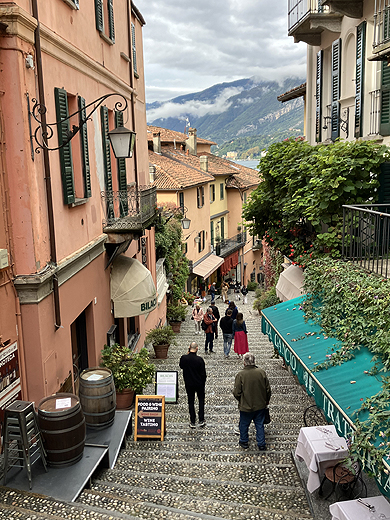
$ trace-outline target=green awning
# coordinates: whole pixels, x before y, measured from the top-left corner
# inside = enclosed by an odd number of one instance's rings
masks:
[[[382,389],[382,383],[380,379],[365,373],[373,367],[373,355],[365,346],[354,352],[354,358],[340,365],[316,372],[312,372],[316,365],[325,362],[332,353],[332,349],[337,350],[342,344],[335,338],[328,337],[320,333],[320,327],[311,321],[306,323],[304,319],[304,311],[301,305],[305,297],[299,297],[266,309],[262,310],[262,332],[267,335],[299,381],[306,389],[307,393],[315,399],[317,405],[334,425],[341,436],[347,436],[353,434],[353,415],[355,411],[359,410],[364,399],[375,395]],[[373,472],[383,493],[390,497],[390,476],[385,473],[378,474],[371,463],[369,454],[364,454],[361,461],[364,469]],[[363,421],[369,416],[367,411],[365,417],[362,413],[360,417]],[[388,461],[384,461],[386,466],[390,472]]]

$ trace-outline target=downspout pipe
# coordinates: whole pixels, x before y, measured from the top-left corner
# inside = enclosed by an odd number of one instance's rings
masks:
[[[50,260],[56,267],[57,263],[56,244],[54,220],[53,200],[52,195],[51,177],[49,153],[48,149],[44,146],[43,151],[44,177],[45,183],[47,204],[50,247]],[[32,0],[32,8],[33,16],[37,22],[37,26],[34,33],[36,56],[36,64],[38,85],[39,103],[45,107],[45,99],[43,75],[39,17],[37,0]],[[59,288],[58,279],[56,274],[53,275],[53,290],[55,317],[55,327],[57,331],[61,326],[61,316],[60,309]],[[46,112],[41,113],[42,128],[42,132],[44,143],[46,143],[47,127]]]

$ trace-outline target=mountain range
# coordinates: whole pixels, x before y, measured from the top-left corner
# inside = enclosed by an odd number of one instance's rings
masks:
[[[182,132],[189,126],[196,128],[198,136],[207,139],[213,140],[220,146],[233,140],[257,136],[261,137],[267,141],[275,136],[279,136],[283,138],[293,135],[302,135],[304,114],[302,97],[282,104],[277,100],[277,96],[303,83],[305,79],[289,78],[280,83],[273,81],[265,81],[254,78],[248,78],[226,83],[219,83],[200,92],[180,96],[165,102],[156,102],[147,104],[147,116],[148,124]]]

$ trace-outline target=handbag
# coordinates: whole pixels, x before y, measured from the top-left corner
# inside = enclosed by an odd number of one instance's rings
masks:
[[[194,316],[191,316],[191,320],[194,320]]]
[[[264,424],[269,424],[271,421],[269,408],[267,407],[265,410]]]

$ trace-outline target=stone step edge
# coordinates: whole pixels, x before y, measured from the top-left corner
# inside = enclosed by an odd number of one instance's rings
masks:
[[[184,497],[179,493],[164,491],[162,492],[151,489],[125,485],[120,483],[115,483],[102,481],[98,481],[98,483],[104,486],[110,486],[119,490],[133,490],[141,493],[147,491],[150,495],[171,496],[177,498]],[[240,503],[239,505],[249,509],[260,512],[262,511],[270,513],[288,515],[291,520],[297,519],[312,518],[311,515],[307,515],[304,513],[299,513],[298,517],[294,512],[290,510],[287,512],[282,510],[262,507],[251,504],[246,504]],[[220,517],[205,515],[202,513],[197,513],[187,510],[172,508],[169,506],[164,506],[146,501],[142,503],[150,507],[155,507],[183,514],[189,514],[198,516],[201,518],[207,519],[220,520]],[[185,496],[190,500],[198,502],[213,502],[230,507],[237,507],[237,502],[222,501],[203,497],[198,497],[190,494]],[[101,496],[112,496],[108,493],[92,489],[85,489],[83,493],[90,493]],[[115,495],[113,498],[128,503],[139,502],[138,500],[126,499],[119,495]],[[222,520],[226,520],[224,517]]]
[[[258,489],[265,491],[270,490],[277,490],[281,491],[294,490],[302,490],[301,482],[299,480],[299,485],[295,486],[283,486],[274,484],[270,485],[266,484],[255,484],[247,482],[233,481],[232,480],[208,479],[197,477],[191,477],[151,472],[143,472],[113,468],[103,471],[112,475],[119,474],[137,477],[138,476],[142,476],[146,478],[159,479],[167,479],[185,482],[199,482],[200,484],[215,485],[213,486],[230,485],[240,487]],[[103,480],[98,478],[93,481],[110,482],[109,480]]]
[[[74,517],[69,509],[73,510],[76,509],[84,514],[86,510],[92,513],[90,517],[91,519],[98,520],[94,513],[98,513],[101,520],[139,520],[139,518],[126,515],[118,512],[108,514],[106,511],[101,512],[87,505],[81,505],[75,502],[68,502],[54,499],[53,497],[37,494],[15,489],[7,488],[8,491],[11,491],[25,498],[37,497],[41,500],[45,500],[53,504],[57,504],[64,506],[61,510],[61,515],[50,513],[46,511],[42,513],[38,508],[43,504],[38,504],[36,509],[30,508],[31,500],[29,500],[26,507],[12,503],[0,502],[0,511],[6,509],[6,510],[15,511],[25,514],[30,518],[32,514],[44,520],[63,520],[68,519],[73,520]],[[0,486],[0,490],[5,488]]]

